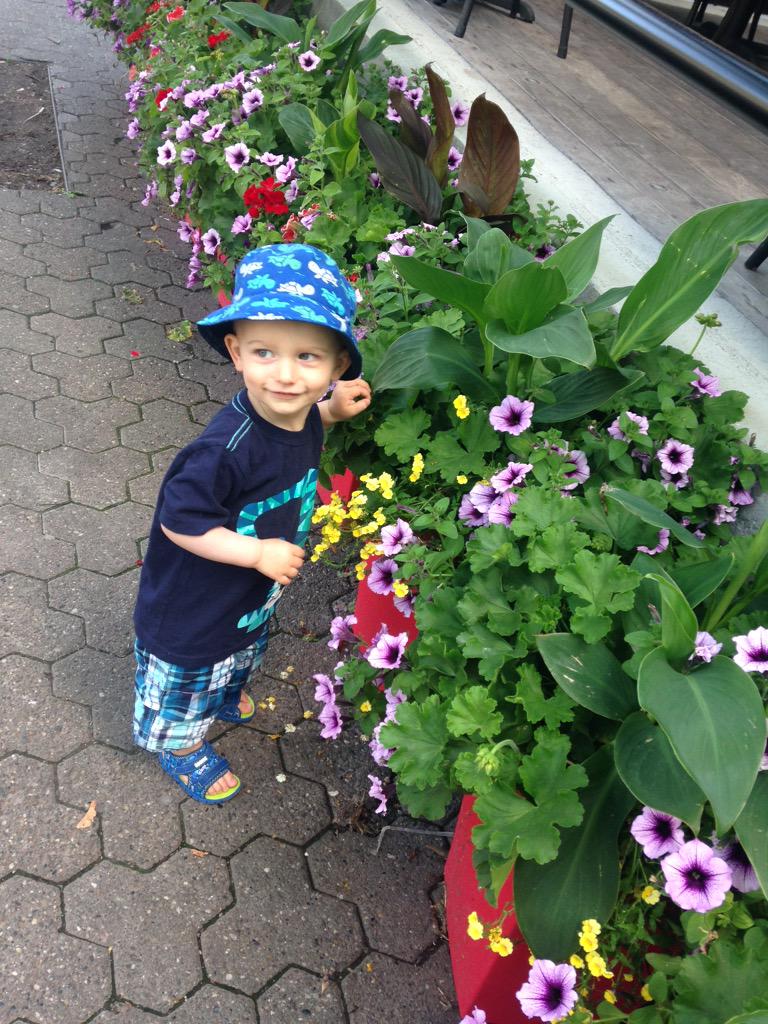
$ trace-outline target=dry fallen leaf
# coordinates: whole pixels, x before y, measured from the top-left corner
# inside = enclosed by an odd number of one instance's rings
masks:
[[[96,801],[90,801],[86,813],[76,825],[76,829],[85,829],[90,828],[96,816],[97,810]]]
[[[192,856],[199,858],[203,858],[209,856],[208,852],[199,850],[194,848],[190,848],[190,852]]]

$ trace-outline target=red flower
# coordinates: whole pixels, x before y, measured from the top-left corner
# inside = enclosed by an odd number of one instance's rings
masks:
[[[162,51],[160,47],[156,46],[151,46],[149,53],[150,58],[157,57]]]
[[[358,280],[359,276],[356,272],[351,274],[347,275],[347,279],[349,282],[355,284]]]
[[[127,45],[131,45],[139,41],[142,37],[149,29],[149,25],[145,23],[137,28],[136,30],[127,36],[125,41]]]
[[[166,20],[170,23],[179,20],[183,17],[185,13],[185,9],[179,5],[169,12],[168,12],[166,16]]]
[[[244,202],[248,209],[249,214],[253,217],[258,217],[261,211],[265,211],[268,215],[282,215],[290,213],[285,198],[285,193],[276,188],[274,178],[271,177],[263,180],[260,185],[252,185],[247,188],[243,196]]]
[[[161,105],[163,100],[172,92],[172,88],[165,88],[159,90],[155,96],[155,103],[158,109],[162,110],[165,108]]]
[[[160,0],[153,0],[146,9],[146,13],[150,14],[154,13],[158,11],[162,8],[163,4],[158,1]]]
[[[283,241],[287,243],[291,243],[295,241],[298,236],[297,228],[300,222],[298,220],[294,215],[291,215],[285,225],[280,230]]]
[[[221,43],[225,41],[231,34],[225,30],[217,34],[212,34],[208,36],[208,44],[211,49],[216,48]]]

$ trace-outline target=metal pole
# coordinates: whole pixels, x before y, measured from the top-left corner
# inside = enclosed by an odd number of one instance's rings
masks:
[[[560,39],[557,54],[558,57],[564,59],[567,57],[569,40],[573,16],[573,8],[568,2],[564,6]]]

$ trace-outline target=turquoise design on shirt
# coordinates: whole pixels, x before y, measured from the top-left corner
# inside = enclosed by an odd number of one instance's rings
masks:
[[[300,500],[299,520],[297,531],[293,543],[303,546],[308,537],[315,500],[318,472],[316,468],[311,468],[297,483],[275,495],[245,506],[239,514],[236,529],[238,533],[248,536],[258,537],[257,524],[262,515],[295,500]],[[270,589],[263,604],[258,608],[242,616],[236,626],[250,632],[262,626],[271,616],[285,587],[275,582]]]

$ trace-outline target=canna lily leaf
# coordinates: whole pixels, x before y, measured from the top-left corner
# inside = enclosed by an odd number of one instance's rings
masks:
[[[213,20],[222,25],[228,31],[243,42],[249,45],[253,42],[252,37],[241,25],[230,18],[218,13],[211,12]]]
[[[467,227],[465,242],[468,254],[474,249],[482,235],[491,230],[492,225],[483,219],[472,217],[465,213],[462,215]]]
[[[491,286],[495,285],[508,271],[520,268],[535,261],[533,256],[521,247],[511,242],[504,232],[497,228],[490,228],[478,238],[466,258],[462,269],[467,277]]]
[[[520,148],[517,134],[502,110],[482,94],[473,101],[467,128],[467,139],[459,175],[458,189],[462,197],[465,212],[473,216],[480,216],[503,213],[515,192],[520,174]],[[470,196],[485,195],[485,201],[481,205]]]
[[[644,499],[621,489],[611,486],[603,486],[602,491],[606,497],[616,502],[645,522],[660,529],[665,528],[679,541],[689,547],[701,547],[702,542],[683,527],[679,523]]]
[[[474,360],[460,341],[441,328],[433,327],[422,327],[408,332],[400,337],[389,347],[376,371],[372,384],[375,391],[415,387],[424,390],[443,388],[458,385],[469,395],[491,398],[492,392],[489,383],[478,370]]]
[[[501,320],[509,334],[522,335],[541,325],[552,311],[565,301],[567,290],[566,282],[561,272],[555,267],[549,268],[535,261],[529,261],[524,265],[508,271],[492,287],[485,300],[484,315],[487,320]]]
[[[431,139],[426,161],[442,188],[446,184],[448,177],[448,154],[454,138],[455,122],[444,82],[432,69],[428,63],[425,68],[434,111],[435,133]]]
[[[584,366],[590,366],[595,360],[594,342],[581,309],[564,305],[555,310],[543,324],[523,334],[511,334],[501,320],[491,320],[486,327],[487,337],[496,347],[510,353],[520,353],[539,358],[555,357],[568,360]]]
[[[375,0],[362,0],[350,8],[331,25],[323,42],[324,47],[336,48],[342,42],[358,27],[358,18],[367,25],[374,16],[376,9]]]
[[[582,305],[582,308],[587,316],[592,314],[609,308],[626,298],[634,286],[625,286],[612,288],[603,293],[593,300]]]
[[[233,15],[236,20],[245,22],[270,33],[276,36],[284,42],[292,42],[300,40],[303,34],[302,30],[296,21],[292,18],[278,15],[268,12],[256,4],[244,2],[230,2],[224,4],[224,9]]]
[[[638,708],[635,684],[623,671],[621,665],[608,646],[600,643],[587,644],[582,638],[569,633],[556,633],[536,636],[536,642],[539,652],[551,674],[558,684],[575,702],[608,719],[622,721]]]
[[[764,893],[768,895],[768,774],[760,772],[745,806],[734,825],[735,832],[755,871]]]
[[[567,288],[566,301],[570,301],[582,293],[591,280],[597,265],[603,232],[615,215],[611,215],[596,223],[558,249],[543,264],[548,267],[555,266],[561,271],[566,282]]]
[[[376,59],[387,47],[406,44],[412,41],[412,37],[400,34],[387,29],[381,29],[374,33],[368,42],[358,50],[354,63],[355,68]]]
[[[311,111],[305,104],[297,103],[291,103],[279,108],[277,116],[281,126],[290,140],[296,155],[304,155],[309,149],[316,136],[316,128]]]
[[[432,131],[416,112],[409,100],[401,90],[393,89],[389,91],[389,100],[392,106],[401,118],[400,129],[400,138],[404,145],[413,151],[421,160],[426,160],[427,154],[433,139]]]
[[[717,558],[701,563],[676,567],[670,574],[685,595],[691,607],[695,607],[703,601],[716,590],[729,574],[734,564],[735,557],[733,553],[729,553]]]
[[[372,120],[358,113],[357,122],[359,133],[373,157],[385,188],[398,199],[417,212],[421,218],[429,223],[436,223],[440,220],[443,201],[442,191],[434,176],[424,163],[409,149]]]
[[[599,407],[621,392],[634,386],[644,375],[640,370],[628,370],[620,371],[605,367],[597,367],[590,370],[582,370],[574,373],[564,374],[547,382],[545,388],[555,396],[555,401],[547,405],[536,404],[533,419],[536,424],[567,422]]]
[[[662,646],[670,662],[674,664],[684,663],[693,652],[698,626],[696,617],[680,588],[669,577],[654,572],[646,575],[658,584],[661,598],[661,618]]]
[[[425,292],[448,305],[457,306],[477,321],[483,321],[483,304],[489,291],[488,286],[451,271],[436,267],[412,257],[403,257],[393,256],[391,261],[397,271],[409,285],[418,291]]]

